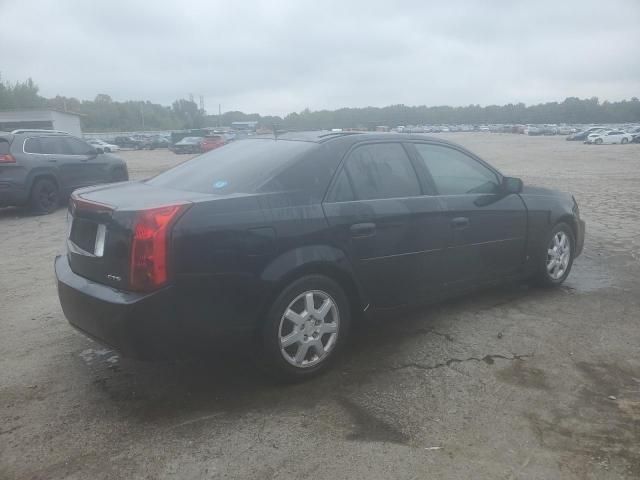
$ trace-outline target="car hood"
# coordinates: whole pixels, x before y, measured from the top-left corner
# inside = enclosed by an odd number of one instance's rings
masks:
[[[571,195],[567,193],[549,188],[532,185],[524,185],[521,193],[525,195],[553,196],[554,197],[571,197]]]

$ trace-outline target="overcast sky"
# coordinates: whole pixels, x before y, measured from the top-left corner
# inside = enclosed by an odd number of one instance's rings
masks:
[[[124,0],[0,0],[0,73],[5,80],[15,81],[32,77],[47,97],[57,94],[91,100],[99,93],[107,93],[117,100],[142,99],[167,104],[180,97],[204,95],[206,109],[213,114],[221,102],[222,109],[282,115],[292,111],[403,104],[414,105],[534,103],[559,100],[573,96],[618,100],[640,95],[640,0],[468,1],[284,0],[183,0],[179,2]]]

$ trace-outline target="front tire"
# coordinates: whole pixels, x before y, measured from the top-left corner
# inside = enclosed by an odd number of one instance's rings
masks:
[[[597,139],[593,142],[598,145],[599,145],[603,144],[603,140],[600,138]]]
[[[293,282],[282,291],[270,308],[262,330],[262,351],[261,366],[280,380],[288,382],[299,382],[318,375],[329,367],[345,344],[351,321],[350,306],[343,290],[336,282],[327,277],[319,275],[308,275]]]
[[[49,214],[56,210],[60,202],[60,193],[57,184],[53,181],[47,178],[36,180],[31,190],[29,202],[32,211],[37,214]]]
[[[575,255],[575,239],[572,228],[568,224],[560,222],[551,231],[545,246],[545,252],[542,252],[539,269],[536,278],[538,284],[544,287],[553,287],[561,285],[566,279],[570,273]]]
[[[626,144],[628,143],[628,139],[627,138],[623,138],[621,141],[621,144]]]

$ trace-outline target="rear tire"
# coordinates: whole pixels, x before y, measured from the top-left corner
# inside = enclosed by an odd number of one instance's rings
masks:
[[[544,287],[555,287],[561,285],[566,279],[570,273],[575,256],[575,237],[572,228],[566,223],[560,222],[553,227],[544,245],[544,250],[540,255],[538,271],[535,277],[536,283]]]
[[[111,174],[110,183],[114,183],[119,182],[126,181],[128,180],[128,176],[126,171],[122,168],[118,167],[113,170]]]
[[[259,366],[282,382],[300,382],[313,377],[327,370],[345,345],[351,321],[350,306],[343,290],[336,282],[322,275],[307,275],[295,281],[285,288],[275,300],[268,312],[261,334],[261,355]]]
[[[621,141],[621,144],[626,144],[628,143],[628,139],[627,138],[623,138]]]
[[[29,200],[29,204],[32,211],[37,214],[50,214],[58,208],[60,201],[60,193],[57,184],[52,180],[44,178],[44,179],[37,179],[32,187]]]

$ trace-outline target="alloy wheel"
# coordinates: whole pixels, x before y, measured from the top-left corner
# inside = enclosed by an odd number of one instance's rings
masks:
[[[555,233],[548,246],[546,266],[549,277],[553,280],[558,280],[562,278],[568,268],[571,256],[571,243],[567,234],[562,230]]]
[[[281,318],[278,331],[280,350],[283,357],[289,364],[299,368],[307,368],[318,364],[327,358],[336,344],[340,326],[340,317],[336,302],[328,293],[320,290],[310,290],[299,295],[289,304]]]

